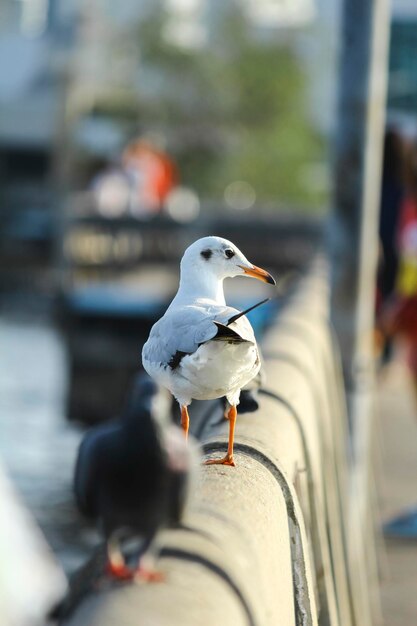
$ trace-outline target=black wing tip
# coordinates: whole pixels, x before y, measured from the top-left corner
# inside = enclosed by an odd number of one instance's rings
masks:
[[[189,353],[177,350],[171,358],[169,362],[168,361],[168,366],[173,370],[177,369],[181,363],[182,359],[189,354]]]
[[[271,297],[268,297],[246,309],[232,316],[227,322],[227,326],[228,326],[234,322],[235,322],[240,318],[253,310],[258,307],[264,304],[272,299]]]
[[[217,326],[218,331],[216,335],[213,339],[215,341],[228,341],[234,343],[251,343],[249,340],[245,339],[235,331],[228,326],[216,321],[213,323]]]

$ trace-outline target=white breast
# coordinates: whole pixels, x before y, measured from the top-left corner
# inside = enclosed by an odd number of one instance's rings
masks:
[[[258,372],[260,368],[260,362],[256,345],[251,343],[231,344],[225,342],[211,341],[199,347],[192,355],[184,356],[179,366],[173,370],[169,367],[152,368],[148,373],[169,389],[180,404],[189,405],[192,399],[205,400],[219,398],[225,396],[231,404],[237,404],[239,400],[240,389],[248,383]]]

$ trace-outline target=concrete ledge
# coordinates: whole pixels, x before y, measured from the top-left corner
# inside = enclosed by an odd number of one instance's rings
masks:
[[[336,592],[339,614],[344,616],[345,624],[350,611],[350,593],[346,568],[346,556],[345,552],[346,532],[345,522],[347,518],[343,513],[342,502],[347,501],[345,452],[339,436],[342,430],[340,422],[340,411],[331,402],[327,388],[335,384],[334,378],[326,374],[325,364],[318,359],[314,359],[314,342],[318,337],[309,337],[309,341],[302,341],[302,336],[291,336],[284,322],[280,331],[275,333],[275,342],[285,347],[269,361],[269,378],[274,377],[279,381],[274,386],[279,395],[293,406],[301,417],[301,424],[311,456],[311,479],[313,483],[318,541],[314,542],[317,561],[322,563],[325,572],[331,569],[336,589],[332,589],[331,579],[326,575],[323,581],[328,590],[320,589],[323,607],[325,606],[323,598],[324,592],[329,603],[328,611],[332,613],[335,609],[332,597]],[[305,390],[296,398],[291,398],[288,378],[296,378],[298,391]],[[323,524],[329,526],[326,534]]]
[[[136,586],[127,585],[93,594],[84,602],[69,624],[99,624],[104,626],[118,624],[182,624],[205,625],[225,621],[237,625],[274,624],[278,619],[284,624],[295,625],[291,554],[286,502],[277,480],[263,464],[243,453],[238,451],[239,473],[223,468],[211,467],[202,473],[195,500],[184,523],[195,532],[173,531],[165,533],[161,538],[163,549],[160,566],[166,572],[167,581],[158,585]],[[257,500],[255,504],[246,496],[256,488]]]

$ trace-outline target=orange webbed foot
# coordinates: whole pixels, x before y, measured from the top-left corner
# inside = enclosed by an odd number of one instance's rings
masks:
[[[235,467],[235,463],[234,460],[233,455],[227,455],[223,458],[219,459],[210,459],[205,461],[203,465],[224,465],[231,466]]]

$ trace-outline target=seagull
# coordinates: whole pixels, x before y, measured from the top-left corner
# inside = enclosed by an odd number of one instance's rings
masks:
[[[170,422],[169,400],[144,372],[136,377],[122,415],[119,419],[107,424],[103,424],[89,431],[81,443],[76,464],[74,482],[75,497],[80,511],[86,516],[99,521],[107,541],[108,573],[115,578],[127,580],[157,581],[161,579],[160,573],[145,565],[158,529],[179,524],[185,503],[192,464],[193,450],[186,445],[180,429]],[[122,539],[132,537],[141,539],[138,565],[135,570],[128,567],[120,545]]]
[[[264,369],[261,367],[256,376],[243,388],[241,390],[239,406],[239,413],[251,413],[259,409],[258,392],[264,385],[266,379]],[[262,363],[262,358],[260,353],[261,361]]]
[[[207,236],[196,241],[186,249],[180,264],[180,279],[178,291],[163,317],[153,325],[142,352],[143,367],[151,377],[170,391],[180,405],[182,426],[187,439],[189,427],[188,407],[193,399],[206,400],[225,397],[229,406],[224,415],[229,421],[229,436],[227,453],[224,458],[210,460],[205,463],[235,466],[233,455],[234,432],[241,389],[247,385],[259,372],[261,364],[253,329],[245,314],[263,302],[242,312],[226,305],[223,286],[224,279],[228,277],[245,276],[253,277],[272,285],[276,284],[274,278],[266,271],[252,264],[232,242],[216,236]]]

